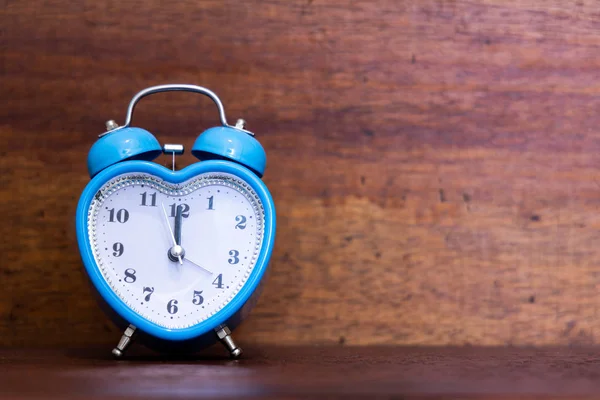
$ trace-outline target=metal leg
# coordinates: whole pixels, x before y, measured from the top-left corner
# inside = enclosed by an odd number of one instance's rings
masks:
[[[230,329],[226,325],[222,325],[216,329],[217,336],[230,353],[231,358],[236,359],[240,357],[243,352],[241,348],[236,345],[232,338]]]
[[[120,339],[118,344],[112,351],[113,356],[117,358],[121,358],[123,356],[124,352],[131,342],[133,336],[136,330],[136,328],[134,325],[130,324],[125,331]]]

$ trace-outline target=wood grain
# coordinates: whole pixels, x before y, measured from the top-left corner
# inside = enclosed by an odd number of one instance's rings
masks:
[[[256,345],[240,361],[229,361],[220,346],[209,350],[201,357],[168,358],[137,351],[124,361],[112,360],[108,352],[98,348],[38,350],[0,350],[0,398],[22,399],[43,398],[77,399],[84,398],[138,399],[207,398],[278,398],[300,398],[465,399],[595,399],[600,393],[597,348],[550,348],[536,349],[457,347],[444,348],[414,347],[342,347],[338,346],[284,347]]]
[[[222,98],[230,119],[244,117],[268,152],[266,179],[278,209],[278,233],[269,282],[255,312],[237,334],[249,343],[417,344],[421,345],[586,344],[598,343],[600,268],[600,185],[597,175],[600,146],[600,74],[600,5],[590,1],[358,1],[174,2],[166,6],[155,0],[116,2],[23,1],[5,2],[1,13],[2,103],[0,110],[0,282],[0,344],[15,346],[114,343],[119,335],[95,304],[85,280],[75,241],[74,214],[79,195],[87,180],[85,155],[108,118],[122,122],[128,101],[140,88],[175,81],[209,86]],[[208,99],[177,93],[144,100],[136,111],[135,124],[153,131],[162,142],[183,142],[188,148],[201,131],[217,123],[216,111]],[[180,164],[195,162],[187,153]]]

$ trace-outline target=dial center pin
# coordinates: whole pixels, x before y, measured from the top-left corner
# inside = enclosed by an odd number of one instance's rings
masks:
[[[168,256],[170,260],[175,262],[179,260],[179,257],[183,258],[185,255],[185,251],[182,246],[178,245],[174,245],[174,246],[170,248],[168,252]]]

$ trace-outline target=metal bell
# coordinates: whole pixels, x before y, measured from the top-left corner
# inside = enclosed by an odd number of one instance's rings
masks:
[[[253,137],[245,131],[237,128],[225,126],[211,128],[202,133],[196,140],[192,148],[191,153],[200,160],[223,159],[236,162],[250,169],[260,177],[262,177],[264,173],[266,165],[266,154],[264,149],[260,143]]]
[[[119,128],[119,127],[114,128],[113,121],[109,121],[106,126],[113,129],[101,135],[91,148],[88,154],[87,165],[90,176],[93,177],[98,173],[109,166],[125,160],[141,160],[152,161],[162,153],[162,148],[157,139],[149,132],[140,128],[127,126]]]

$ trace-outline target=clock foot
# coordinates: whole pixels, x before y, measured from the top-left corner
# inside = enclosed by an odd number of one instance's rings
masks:
[[[112,351],[113,356],[116,358],[120,358],[123,356],[126,349],[130,344],[133,336],[136,330],[136,328],[134,325],[130,324],[125,331],[120,339],[118,344]]]
[[[231,358],[236,359],[240,357],[243,352],[241,348],[236,345],[232,338],[230,329],[225,325],[221,325],[221,327],[216,329],[217,336],[230,353]]]

